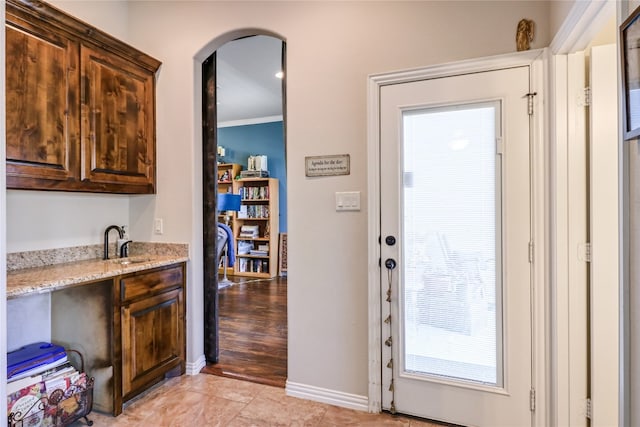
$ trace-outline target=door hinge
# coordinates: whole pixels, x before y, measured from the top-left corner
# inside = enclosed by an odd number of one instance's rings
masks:
[[[583,101],[584,101],[583,105],[586,106],[590,106],[591,102],[591,88],[589,87],[585,87],[584,90],[584,97]]]
[[[583,243],[578,245],[578,257],[580,261],[587,262],[591,262],[592,260],[592,247],[591,243],[587,242],[588,243]]]
[[[504,149],[503,140],[501,137],[497,137],[496,140],[496,154],[503,154]]]
[[[590,398],[587,398],[586,401],[586,418],[591,419],[592,419],[592,402]]]
[[[532,263],[533,263],[534,259],[534,244],[533,242],[529,242],[528,247],[528,254],[529,262]]]
[[[525,95],[528,99],[528,115],[533,115],[534,111],[534,96],[538,95],[537,94],[536,92],[530,92]]]
[[[531,412],[535,411],[536,403],[536,398],[535,389],[531,389],[530,392],[530,410]]]
[[[590,105],[591,99],[591,91],[590,87],[586,87],[580,90],[578,90],[576,104],[577,102],[577,106],[582,107],[586,107]]]

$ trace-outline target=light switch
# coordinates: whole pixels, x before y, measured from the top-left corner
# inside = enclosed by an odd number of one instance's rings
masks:
[[[351,192],[335,192],[336,202],[336,211],[360,211],[360,191],[353,191]]]

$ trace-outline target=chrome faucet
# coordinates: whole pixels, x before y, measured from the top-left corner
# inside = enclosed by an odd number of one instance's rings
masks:
[[[122,228],[116,225],[111,225],[106,228],[106,229],[104,233],[104,251],[103,260],[105,260],[109,259],[109,238],[108,236],[110,231],[114,229],[118,231],[119,237],[121,240],[124,236],[124,232]]]

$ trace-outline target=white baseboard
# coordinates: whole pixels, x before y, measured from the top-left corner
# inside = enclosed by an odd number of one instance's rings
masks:
[[[206,359],[204,354],[203,354],[194,362],[187,362],[186,364],[185,371],[186,375],[195,375],[199,374],[202,369],[206,366]]]
[[[317,387],[293,382],[287,381],[285,390],[287,395],[290,396],[329,404],[341,407],[367,412],[369,408],[368,405],[368,398],[365,396],[356,395]]]

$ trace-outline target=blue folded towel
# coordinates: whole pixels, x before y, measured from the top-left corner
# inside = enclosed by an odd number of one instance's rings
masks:
[[[226,240],[227,250],[228,262],[227,267],[233,267],[235,262],[235,258],[234,241],[233,233],[230,227],[222,223],[218,223],[218,227],[222,230],[227,234],[227,242]]]

